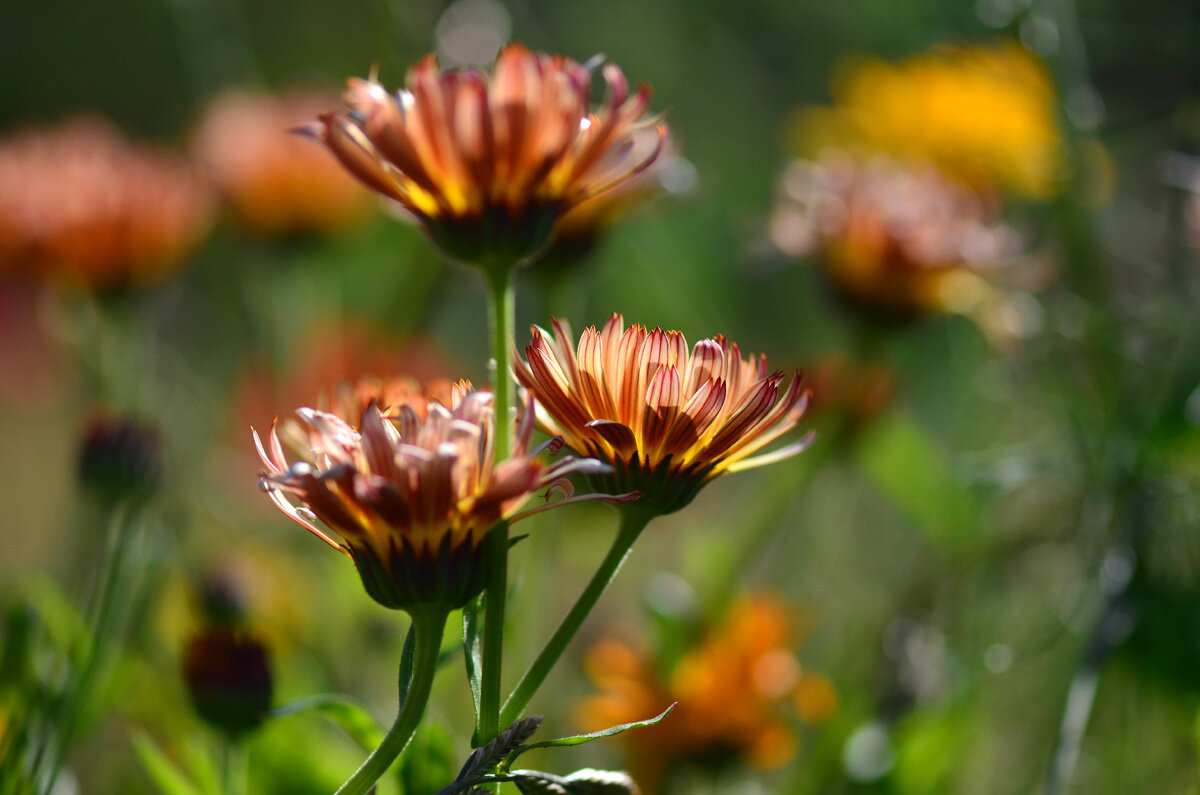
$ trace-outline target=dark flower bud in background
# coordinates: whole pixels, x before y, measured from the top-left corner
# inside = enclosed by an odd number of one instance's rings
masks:
[[[158,432],[140,420],[128,415],[98,415],[90,421],[83,434],[79,458],[79,479],[85,488],[105,502],[113,503],[129,499],[144,498],[154,491],[162,479],[163,463],[162,443]]]
[[[234,572],[227,568],[219,568],[205,574],[198,584],[198,605],[205,621],[211,624],[222,627],[234,627],[245,619],[246,611],[245,587]]]
[[[267,647],[250,633],[223,628],[206,628],[197,633],[188,644],[185,659],[185,680],[191,701],[198,714],[212,726],[231,737],[240,735],[255,729],[263,720],[271,704],[273,687]]]

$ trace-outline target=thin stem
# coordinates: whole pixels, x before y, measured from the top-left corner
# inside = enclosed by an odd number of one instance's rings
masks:
[[[238,738],[227,738],[224,742],[222,763],[223,795],[244,795],[247,791],[247,772],[245,746]]]
[[[640,534],[656,514],[637,507],[635,503],[624,507],[621,512],[622,519],[614,541],[602,563],[542,651],[527,670],[506,702],[500,716],[500,725],[508,725],[518,719],[543,682],[621,567]]]
[[[499,719],[504,625],[507,585],[509,537],[507,524],[503,523],[491,531],[486,541],[489,570],[486,589],[483,633],[482,668],[480,676],[480,701],[475,741],[479,746],[496,737],[502,724]],[[512,392],[511,369],[511,350],[515,321],[515,295],[511,276],[513,268],[496,268],[484,270],[488,288],[490,329],[493,356],[496,368],[493,385],[496,437],[494,441],[495,462],[499,463],[511,455],[512,429],[509,413]]]
[[[365,795],[404,750],[418,727],[428,701],[439,660],[442,638],[449,610],[434,606],[414,611],[412,617],[416,636],[413,673],[406,698],[401,705],[396,721],[388,731],[380,745],[372,752],[356,772],[336,791],[335,795]]]

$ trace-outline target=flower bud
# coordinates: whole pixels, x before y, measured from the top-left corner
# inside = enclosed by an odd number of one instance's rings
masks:
[[[231,737],[240,735],[255,729],[263,720],[271,704],[273,687],[268,651],[265,645],[249,633],[222,628],[208,628],[197,633],[188,644],[185,660],[185,681],[194,708],[206,722]]]
[[[106,503],[111,503],[147,497],[160,484],[163,467],[163,454],[161,440],[157,432],[140,420],[128,415],[102,416],[93,419],[84,432],[79,458],[78,472],[80,480],[85,488]]]

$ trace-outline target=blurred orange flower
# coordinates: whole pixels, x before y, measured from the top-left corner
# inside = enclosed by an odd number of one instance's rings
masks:
[[[266,469],[259,483],[285,514],[354,561],[368,593],[384,606],[409,610],[422,603],[457,609],[479,593],[486,581],[486,559],[480,547],[484,539],[502,519],[511,519],[536,491],[554,486],[570,472],[597,473],[601,468],[597,461],[566,458],[548,466],[529,449],[533,426],[531,407],[526,408],[514,436],[512,456],[495,464],[492,451],[496,430],[491,393],[474,391],[463,382],[452,391],[450,405],[409,395],[409,402],[383,409],[372,401],[354,426],[332,414],[304,407],[297,412],[307,436],[296,448],[311,454],[309,460],[288,461],[273,424],[266,447],[255,432],[255,442]]]
[[[217,187],[245,227],[264,236],[338,232],[368,217],[374,205],[369,193],[341,169],[336,160],[289,133],[290,129],[316,115],[330,104],[327,96],[295,92],[278,96],[235,91],[221,95],[210,104],[196,134],[193,150],[204,173]]]
[[[609,91],[604,103],[594,112],[588,110],[592,69],[567,58],[532,52],[518,43],[501,49],[490,77],[475,68],[440,70],[434,56],[423,57],[407,74],[406,88],[391,96],[376,80],[351,79],[344,99],[347,108],[320,116],[306,131],[327,145],[350,172],[374,190],[400,203],[425,225],[438,245],[451,256],[474,265],[495,260],[510,262],[528,259],[547,244],[558,220],[573,207],[614,189],[653,163],[666,133],[665,125],[641,118],[651,97],[648,86],[631,93],[622,71],[610,62],[601,68]],[[640,135],[649,135],[655,144],[647,148],[634,145]]]
[[[0,143],[0,268],[30,268],[56,279],[98,289],[150,283],[165,277],[192,250],[208,227],[211,216],[210,195],[182,157],[127,142],[110,124],[92,117],[70,121],[55,128],[22,132]]]
[[[584,331],[575,350],[572,331],[564,320],[553,320],[553,336],[534,326],[532,343],[526,348],[526,361],[515,359],[515,378],[532,393],[547,415],[542,421],[549,433],[562,436],[571,449],[613,465],[614,470],[605,482],[605,492],[641,491],[645,504],[658,513],[668,513],[686,506],[704,483],[723,472],[751,468],[798,453],[808,444],[808,437],[771,453],[753,455],[795,428],[803,416],[808,399],[798,375],[784,388],[782,371],[768,372],[765,356],[742,357],[740,347],[721,336],[700,341],[690,352],[683,334],[635,325],[625,330],[621,314],[613,314],[600,332],[593,326]]]
[[[1055,90],[1043,64],[1020,44],[1009,41],[990,46],[941,47],[893,65],[876,58],[860,58],[844,63],[833,81],[834,107],[803,109],[798,116],[798,145],[805,155],[815,155],[830,146],[925,160],[960,180],[981,188],[1006,190],[1041,199],[1058,191],[1062,168]]]
[[[799,257],[814,256],[822,274],[841,297],[874,317],[902,317],[941,311],[970,312],[982,304],[991,290],[981,275],[1017,258],[1022,249],[1020,236],[999,221],[999,203],[992,197],[952,181],[931,166],[874,156],[864,161],[844,152],[827,150],[817,162],[793,161],[781,179],[778,201],[770,223],[771,239],[782,252]]]
[[[664,773],[674,762],[736,759],[764,769],[781,766],[796,752],[797,738],[793,723],[797,717],[810,724],[822,723],[836,709],[837,695],[827,677],[804,669],[795,659],[790,610],[775,596],[759,594],[743,597],[665,674],[659,672],[654,661],[645,651],[611,638],[600,641],[588,652],[585,662],[588,677],[603,691],[576,704],[577,723],[587,732],[647,718],[676,703],[676,708],[661,723],[624,734],[629,763],[639,784],[649,793],[657,792]]]
[[[835,353],[819,358],[806,368],[806,378],[812,393],[811,407],[814,413],[833,412],[845,415],[848,420],[854,422],[866,422],[886,409],[896,393],[896,379],[891,369],[883,362],[855,362],[840,354]]]

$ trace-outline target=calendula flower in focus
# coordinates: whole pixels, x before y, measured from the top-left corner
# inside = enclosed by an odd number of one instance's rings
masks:
[[[96,119],[77,119],[52,129],[24,131],[0,143],[0,261],[3,267],[34,270],[55,279],[99,290],[151,283],[168,275],[198,243],[211,220],[211,197],[183,157],[127,142],[111,125]]]
[[[770,226],[771,239],[782,252],[799,257],[813,257],[823,276],[842,298],[875,319],[904,318],[940,311],[972,312],[989,297],[991,290],[983,275],[1017,258],[1023,248],[1019,235],[1000,222],[998,200],[947,178],[930,165],[897,161],[877,156],[863,160],[843,152],[826,151],[819,161],[794,161],[783,174]]]
[[[436,58],[427,55],[407,72],[406,87],[392,96],[376,80],[350,80],[343,110],[328,113],[304,130],[327,145],[351,173],[378,193],[399,203],[424,225],[438,245],[452,257],[471,264],[512,263],[529,259],[547,244],[559,219],[577,205],[613,190],[653,163],[666,133],[665,125],[642,118],[651,96],[647,86],[631,93],[622,71],[610,62],[600,67],[609,91],[599,108],[590,109],[591,69],[568,58],[533,52],[518,43],[502,48],[490,75],[474,68],[440,70]],[[634,145],[639,136],[650,136],[655,145],[648,147]]]
[[[343,170],[334,158],[290,134],[289,130],[315,116],[330,104],[324,95],[295,92],[276,96],[236,91],[218,96],[207,109],[194,139],[194,153],[205,175],[215,184],[241,223],[252,232],[268,236],[331,233],[341,231],[370,216],[374,204],[369,193]]]
[[[798,145],[803,154],[811,156],[830,146],[927,160],[957,178],[977,187],[1007,191],[1042,199],[1057,192],[1062,175],[1061,136],[1057,120],[1055,90],[1045,68],[1035,56],[1016,42],[1004,42],[991,46],[942,47],[895,64],[869,57],[846,62],[833,80],[833,108],[805,108],[797,117]]]
[[[635,325],[625,329],[622,316],[614,313],[599,332],[594,326],[583,331],[576,349],[568,323],[554,319],[552,335],[534,326],[524,362],[518,356],[515,366],[516,379],[531,392],[546,415],[543,420],[548,432],[561,436],[572,449],[612,465],[614,471],[602,479],[603,491],[643,493],[641,504],[662,515],[685,507],[706,482],[726,471],[736,471],[779,460],[802,451],[810,437],[770,453],[755,454],[797,427],[808,403],[797,374],[785,387],[783,371],[768,372],[765,356],[743,357],[739,347],[722,336],[700,341],[690,351],[682,333]]]
[[[675,702],[676,708],[660,723],[623,734],[632,772],[647,794],[657,792],[668,769],[680,762],[727,764],[733,760],[764,768],[779,767],[794,755],[798,743],[793,724],[797,718],[811,725],[823,722],[837,707],[837,695],[826,676],[802,668],[796,659],[791,617],[786,606],[774,596],[761,594],[744,597],[665,673],[644,648],[608,637],[590,649],[584,662],[588,676],[602,691],[576,704],[576,719],[583,730],[590,731],[656,714]]]
[[[330,545],[353,559],[368,593],[384,606],[409,610],[419,605],[459,608],[481,591],[486,581],[485,558],[479,546],[498,522],[594,495],[571,498],[564,478],[571,473],[597,474],[605,469],[598,461],[570,458],[548,465],[529,450],[533,426],[532,410],[527,406],[514,433],[512,456],[495,464],[492,449],[497,429],[490,392],[473,391],[465,382],[453,393],[450,405],[414,397],[395,407],[372,401],[354,426],[334,414],[303,407],[297,413],[307,435],[298,448],[311,451],[311,460],[288,461],[274,426],[266,447],[255,432],[256,445],[266,468],[260,483],[283,512]],[[517,514],[535,491],[562,486],[569,498]]]

